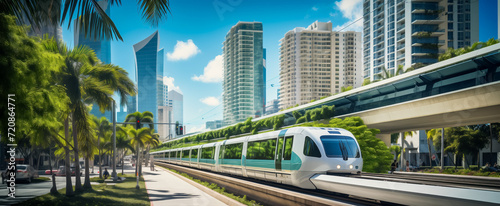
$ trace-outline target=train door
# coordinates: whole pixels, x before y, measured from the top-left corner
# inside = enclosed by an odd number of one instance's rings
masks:
[[[291,168],[291,160],[293,141],[293,136],[288,136],[284,137],[283,149],[281,150],[283,151],[281,163],[281,169],[284,170],[288,170],[288,172]]]
[[[279,133],[278,138],[278,140],[276,145],[275,160],[275,165],[276,171],[281,171],[282,169],[283,150],[283,149],[285,134],[287,130],[283,130]]]

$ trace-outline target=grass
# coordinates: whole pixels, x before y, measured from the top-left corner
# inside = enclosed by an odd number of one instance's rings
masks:
[[[253,200],[248,200],[245,194],[243,197],[235,195],[231,193],[226,192],[225,189],[220,187],[216,184],[203,181],[194,178],[190,176],[185,173],[182,173],[175,170],[160,166],[161,167],[170,171],[174,172],[183,176],[193,181],[217,192],[228,197],[246,205],[252,206],[256,206],[261,205]]]
[[[32,183],[44,182],[45,181],[50,181],[51,179],[47,177],[37,177],[39,178],[34,178],[32,181]]]
[[[65,197],[65,188],[58,190],[60,194],[56,195],[47,194],[42,196],[37,197],[21,203],[18,205],[45,205],[49,206],[66,205],[107,205],[105,206],[114,205],[139,205],[150,206],[150,202],[148,197],[143,178],[140,179],[140,190],[135,189],[136,183],[135,175],[131,174],[127,174],[118,176],[127,178],[122,182],[113,185],[107,185],[107,183],[102,183],[98,185],[92,185],[93,190],[91,190],[76,194],[72,197]]]

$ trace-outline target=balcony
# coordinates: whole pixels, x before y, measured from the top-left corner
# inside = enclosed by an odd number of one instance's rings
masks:
[[[397,26],[397,31],[399,31],[405,28],[405,25],[404,24],[402,25]]]
[[[445,41],[446,40],[439,40],[435,38],[413,38],[412,41],[412,46],[422,46],[422,44],[424,44],[428,43],[433,44],[444,45]]]
[[[404,12],[402,15],[398,15],[397,18],[397,20],[395,21],[399,22],[400,20],[404,20],[405,14],[404,16]]]
[[[397,46],[397,51],[402,50],[406,49],[405,48],[405,44],[399,44],[401,45]]]

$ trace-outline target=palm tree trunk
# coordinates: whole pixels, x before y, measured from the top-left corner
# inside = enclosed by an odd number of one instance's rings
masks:
[[[70,154],[69,145],[67,145],[64,147],[65,151],[65,163],[66,183],[66,196],[74,196],[73,189],[71,178],[70,163]],[[69,120],[70,119],[66,118],[65,123],[65,137],[67,141],[69,138]]]
[[[121,160],[122,161],[121,166],[122,164],[122,175],[124,175],[124,157],[125,151],[124,149],[123,154]]]
[[[136,163],[136,176],[140,176],[138,175],[139,173],[139,165],[140,161],[139,154],[140,154],[139,150],[139,146],[137,144],[136,149],[136,154],[137,152],[136,156],[136,160],[137,158]]]
[[[83,187],[86,189],[92,189],[91,182],[90,184],[89,169],[89,163],[90,163],[88,155],[85,158],[85,166],[86,164],[85,171],[85,178]]]
[[[99,153],[99,178],[101,179],[103,178],[102,173],[102,163],[101,154],[100,141],[100,137],[98,137],[97,145]]]
[[[75,171],[75,191],[78,192],[83,191],[82,185],[81,184],[80,173],[79,154],[78,144],[77,135],[77,127],[75,117],[73,114],[73,122],[72,120],[73,128],[73,139],[74,145]]]
[[[430,140],[428,137],[427,141],[429,153],[429,165],[431,169],[432,167],[432,160],[431,156],[432,156],[430,144]]]
[[[145,167],[147,167],[149,162],[149,152],[150,144],[149,146],[148,144],[147,148],[146,152],[147,151],[145,155]]]
[[[142,165],[141,161],[138,162],[141,163],[137,165],[139,165],[139,176],[142,176]],[[139,153],[141,153],[140,148],[139,146]],[[138,159],[141,160],[141,158]]]

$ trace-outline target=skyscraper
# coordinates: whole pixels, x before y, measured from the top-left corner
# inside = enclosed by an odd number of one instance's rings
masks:
[[[172,112],[171,117],[171,121],[169,122],[174,123],[179,122],[179,124],[183,126],[183,94],[175,90],[171,90],[168,93],[169,106],[170,105]],[[171,133],[175,135],[175,129],[174,125],[171,125]]]
[[[137,111],[142,112],[148,111],[153,113],[154,117],[154,122],[158,122],[158,89],[157,83],[158,67],[157,69],[158,61],[158,49],[159,39],[158,30],[151,35],[145,39],[133,45],[135,57],[136,69],[136,81],[138,86],[137,103]],[[155,131],[158,131],[158,127],[155,124]]]
[[[393,75],[400,64],[406,69],[410,67],[417,68],[437,62],[439,54],[444,52],[448,47],[459,48],[470,45],[479,40],[478,26],[479,22],[478,1],[472,0],[364,0],[363,5],[364,21],[363,52],[364,68],[363,77],[372,80],[381,79],[377,74],[382,74],[384,68]]]
[[[223,44],[224,67],[223,96],[223,103],[224,107],[223,118],[224,124],[228,125],[243,121],[249,117],[259,117],[265,114],[265,80],[264,63],[263,40],[263,30],[262,23],[258,22],[239,22],[230,29]]]
[[[350,86],[357,87],[361,86],[362,81],[361,44],[361,33],[349,31],[345,32],[336,32],[332,31],[332,22],[320,22],[316,21],[306,28],[302,27],[298,27],[286,33],[284,37],[280,40],[280,82],[279,99],[280,109],[285,109],[292,106],[305,104],[313,100],[317,100],[325,96],[329,96],[340,92],[342,87],[346,87]]]
[[[84,45],[91,49],[95,52],[97,57],[102,63],[107,64],[111,64],[111,41],[104,39],[97,40],[93,40],[89,35],[85,36],[84,32],[79,29],[78,24],[78,19],[74,19],[74,40],[75,48]],[[112,120],[112,111],[107,110],[102,114],[98,105],[95,102],[90,113],[98,118],[105,117],[111,122]],[[107,0],[102,0],[97,2],[104,11],[105,11],[108,16],[110,16],[110,2]],[[116,103],[119,104],[119,102]]]

